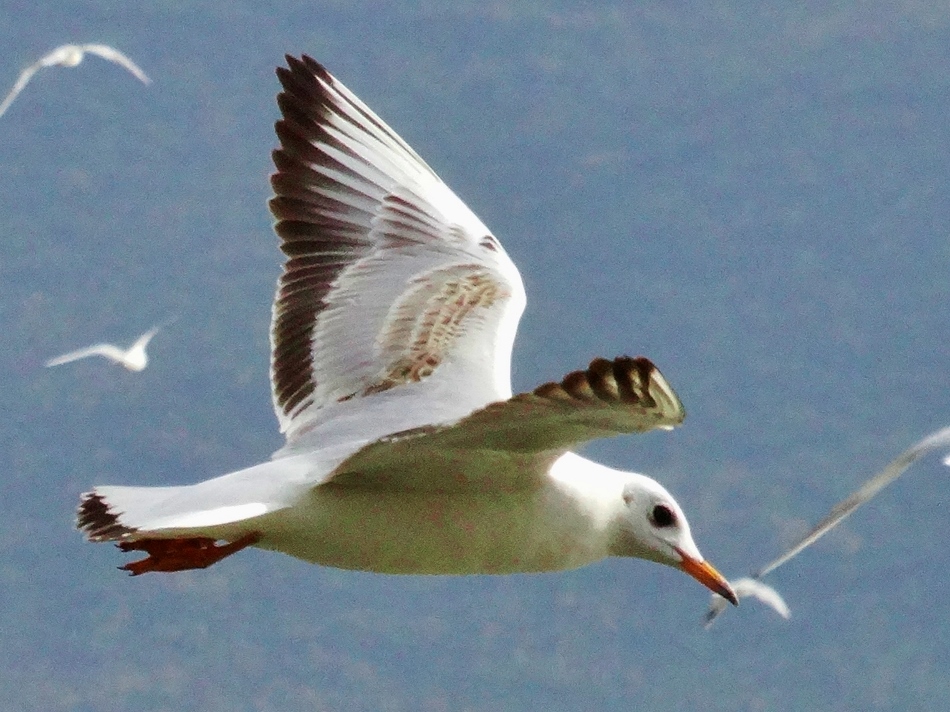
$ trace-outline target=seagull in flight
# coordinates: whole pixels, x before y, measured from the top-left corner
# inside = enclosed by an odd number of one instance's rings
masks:
[[[510,373],[512,346],[526,299],[521,276],[495,236],[390,127],[315,60],[287,56],[288,66],[276,70],[282,86],[270,206],[285,260],[272,311],[270,370],[274,407],[287,443],[266,462],[184,487],[98,486],[81,497],[77,525],[93,541],[115,541],[124,552],[144,552],[147,557],[120,567],[134,575],[204,568],[248,546],[278,551],[306,561],[339,568],[397,574],[503,574],[571,569],[610,557],[638,557],[680,569],[735,604],[736,596],[726,580],[699,552],[683,510],[666,488],[647,476],[606,467],[570,451],[590,439],[675,427],[685,416],[681,402],[655,365],[644,357],[595,358],[588,366],[528,392],[512,395]]]
[[[753,596],[769,605],[785,618],[789,617],[788,609],[778,592],[759,580],[789,561],[841,523],[846,518],[903,474],[914,461],[931,452],[950,447],[950,426],[931,433],[907,449],[850,495],[833,507],[830,512],[794,545],[754,573],[751,578],[731,581],[735,592],[740,598],[747,595]],[[704,619],[705,627],[709,628],[717,617],[726,607],[722,598],[714,594]],[[950,467],[950,455],[942,461]]]
[[[130,59],[118,50],[110,46],[102,44],[67,44],[56,48],[23,70],[12,88],[0,105],[0,116],[3,115],[18,95],[26,86],[36,72],[43,68],[57,66],[74,67],[81,63],[86,53],[94,54],[123,67],[146,85],[152,82],[143,71]]]
[[[144,370],[148,363],[146,348],[150,341],[165,324],[155,326],[143,334],[132,344],[126,350],[109,343],[100,343],[64,354],[46,361],[45,366],[51,367],[75,361],[92,356],[102,356],[131,371],[138,372]]]

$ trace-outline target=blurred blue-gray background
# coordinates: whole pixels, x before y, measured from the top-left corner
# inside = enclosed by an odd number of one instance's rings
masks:
[[[679,430],[594,444],[587,450],[612,465],[649,472],[678,495],[704,552],[726,575],[742,575],[773,556],[905,446],[950,421],[950,5],[935,0],[844,2],[484,2],[104,1],[8,4],[0,15],[0,93],[37,57],[65,42],[106,42],[129,54],[155,81],[149,88],[101,58],[40,72],[0,121],[0,464],[0,707],[12,710],[373,710],[934,710],[950,704],[950,517],[946,468],[932,456],[811,550],[770,577],[794,609],[787,624],[750,601],[705,632],[699,624],[708,593],[680,572],[639,561],[611,561],[570,573],[500,578],[399,578],[335,571],[252,549],[205,571],[128,579],[114,568],[126,559],[110,546],[86,544],[72,526],[77,495],[94,483],[172,484],[196,481],[263,460],[280,445],[267,380],[269,313],[280,258],[266,205],[278,85],[273,70],[286,53],[308,53],[325,64],[413,145],[498,236],[523,273],[529,300],[512,364],[516,389],[528,389],[602,356],[639,353],[654,359],[679,393],[690,415]],[[129,341],[154,323],[178,315],[151,345],[152,365],[137,375],[96,359],[46,370],[45,358],[99,340]]]

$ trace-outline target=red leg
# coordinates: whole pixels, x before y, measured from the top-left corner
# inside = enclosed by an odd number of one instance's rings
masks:
[[[148,554],[147,558],[118,567],[134,576],[149,572],[170,572],[205,568],[259,541],[262,535],[257,532],[252,532],[228,544],[217,546],[214,539],[207,538],[159,539],[145,539],[121,542],[115,545],[124,552],[135,551],[144,551]]]

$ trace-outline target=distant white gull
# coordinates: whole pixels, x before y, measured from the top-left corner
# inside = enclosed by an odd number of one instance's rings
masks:
[[[143,334],[128,348],[124,349],[108,343],[102,343],[76,350],[48,360],[45,365],[49,367],[55,366],[94,356],[102,356],[122,366],[131,371],[142,371],[148,363],[146,347],[163,325],[158,325]]]
[[[568,451],[590,439],[676,427],[685,416],[681,403],[656,367],[645,358],[595,359],[588,368],[513,397],[510,384],[511,351],[525,299],[521,277],[496,238],[396,133],[320,65],[306,56],[277,71],[282,87],[271,209],[286,260],[273,307],[271,373],[275,410],[287,443],[270,461],[194,485],[156,488],[101,486],[82,496],[77,525],[94,541],[115,540],[124,551],[144,550],[148,557],[121,567],[133,574],[203,568],[249,545],[340,568],[403,574],[499,574],[570,569],[613,556],[638,557],[680,568],[717,593],[736,601],[728,582],[701,556],[680,506],[662,486],[646,476],[605,467]]]
[[[950,426],[930,434],[904,451],[880,472],[868,480],[853,493],[833,507],[827,516],[811,529],[800,541],[755,573],[751,578],[765,588],[758,589],[739,583],[750,579],[740,579],[732,582],[734,590],[738,596],[753,595],[774,608],[782,617],[789,618],[781,609],[784,603],[776,590],[757,581],[790,560],[806,548],[814,543],[907,470],[914,461],[933,451],[950,447]],[[704,620],[707,628],[725,608],[723,600],[714,594]],[[950,467],[950,455],[942,461]]]
[[[151,81],[139,67],[124,54],[108,45],[98,44],[68,44],[56,48],[23,70],[12,88],[0,105],[0,116],[2,116],[18,95],[26,86],[36,72],[43,68],[55,66],[74,67],[81,63],[86,53],[91,53],[124,67],[147,86]]]

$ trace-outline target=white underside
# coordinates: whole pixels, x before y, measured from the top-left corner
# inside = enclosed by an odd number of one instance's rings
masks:
[[[313,453],[284,458],[191,486],[164,488],[101,487],[96,489],[120,515],[121,523],[138,528],[130,539],[200,537],[231,540],[253,531],[264,535],[257,547],[279,551],[306,561],[339,568],[402,574],[492,574],[545,571],[575,568],[609,556],[611,543],[610,524],[621,499],[622,475],[572,454],[564,455],[540,481],[540,486],[512,491],[421,491],[329,484],[311,486]],[[592,467],[581,479],[578,468]]]
[[[494,574],[555,570],[577,567],[608,556],[607,538],[595,536],[589,521],[554,488],[509,494],[406,492],[328,486],[315,489],[299,505],[247,523],[259,525],[266,534],[258,546],[279,551],[310,562],[340,568],[389,573],[418,574]]]

